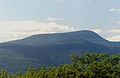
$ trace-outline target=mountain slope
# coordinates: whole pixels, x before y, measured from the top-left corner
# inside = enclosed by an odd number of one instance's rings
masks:
[[[80,39],[92,42],[103,45],[110,47],[118,47],[119,48],[120,47],[120,43],[115,42],[111,42],[106,40],[94,32],[86,30],[84,30],[82,31],[70,32],[66,33],[62,33],[48,34],[34,35],[30,37],[24,39],[13,41],[11,43],[24,45],[37,46],[45,45],[49,45],[50,42],[53,42],[63,40],[72,39],[70,40],[74,39],[78,39],[76,40]]]
[[[4,59],[5,57],[1,58],[5,61],[9,59],[9,61],[9,62],[14,61],[13,65],[17,65],[18,61],[14,56],[11,55],[17,54],[16,55],[16,57],[22,58],[22,60],[19,60],[20,63],[21,61],[24,66],[26,62],[30,62],[34,64],[41,65],[50,65],[52,64],[57,65],[65,63],[69,63],[70,62],[69,58],[70,54],[74,53],[81,54],[89,52],[104,53],[112,54],[116,54],[120,53],[120,43],[111,42],[106,40],[95,33],[91,31],[89,31],[83,30],[85,31],[81,31],[65,33],[47,34],[36,35],[23,39],[9,42],[1,43],[0,46],[0,53],[4,53],[9,56],[11,56],[12,57],[8,57],[8,59]],[[11,54],[7,54],[10,50],[11,52]],[[23,64],[23,62],[25,59],[25,63]],[[1,49],[5,49],[4,51]]]
[[[89,41],[105,41],[105,39],[104,39],[95,33],[91,31],[83,30],[85,31],[79,31],[66,33],[62,33],[48,34],[35,35],[21,40],[13,41],[12,42],[12,43],[26,45],[32,45],[30,46],[34,45],[33,46],[44,44],[48,44],[46,43],[57,41],[71,39],[71,40],[74,39],[81,39]]]

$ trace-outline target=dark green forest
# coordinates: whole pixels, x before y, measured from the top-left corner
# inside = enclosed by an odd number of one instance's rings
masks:
[[[120,55],[115,55],[99,54],[94,54],[90,53],[92,54],[87,54],[79,55],[73,54],[71,55],[71,59],[72,63],[68,64],[60,65],[56,67],[55,66],[47,67],[40,67],[39,69],[34,68],[30,68],[25,72],[24,73],[22,72],[11,74],[10,75],[7,71],[3,70],[0,71],[0,78],[120,78]]]

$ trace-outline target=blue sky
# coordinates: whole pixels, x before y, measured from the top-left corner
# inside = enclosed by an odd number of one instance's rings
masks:
[[[15,39],[19,37],[20,38],[36,34],[40,34],[43,32],[63,32],[78,30],[85,30],[87,29],[92,30],[96,32],[104,37],[109,40],[116,41],[120,41],[120,0],[0,0],[0,26],[1,30],[5,30],[6,27],[8,31],[0,32],[4,36],[0,38],[1,43],[3,40],[7,41]],[[34,33],[27,35],[26,34],[20,35],[22,30],[24,30],[25,33],[29,33],[26,31],[30,31]],[[41,32],[35,32],[38,26]],[[34,29],[34,26],[37,25],[36,29]],[[56,26],[51,26],[51,25],[55,25]],[[47,30],[49,29],[51,29],[52,30]],[[44,28],[43,29],[43,30],[40,29]],[[12,33],[14,32],[15,34]],[[47,29],[46,28],[47,25]],[[19,29],[20,27],[20,31]]]

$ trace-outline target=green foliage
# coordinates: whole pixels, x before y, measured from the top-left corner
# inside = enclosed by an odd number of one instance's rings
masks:
[[[82,56],[76,55],[72,55],[72,63],[70,64],[66,64],[56,67],[45,67],[45,68],[43,67],[39,69],[33,69],[35,68],[30,69],[24,73],[20,73],[12,75],[9,74],[5,71],[1,71],[0,74],[0,78],[120,78],[120,55],[112,55],[112,56],[104,54],[86,54],[84,55],[80,55]]]

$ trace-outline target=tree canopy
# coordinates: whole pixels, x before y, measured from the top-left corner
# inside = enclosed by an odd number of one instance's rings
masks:
[[[120,78],[120,55],[115,55],[99,54],[90,54],[78,55],[74,55],[74,53],[71,57],[72,63],[70,64],[66,64],[55,67],[54,66],[50,67],[42,67],[38,69],[33,68],[28,70],[24,73],[13,74],[11,75],[9,74],[5,71],[1,71],[0,74],[0,78]]]

